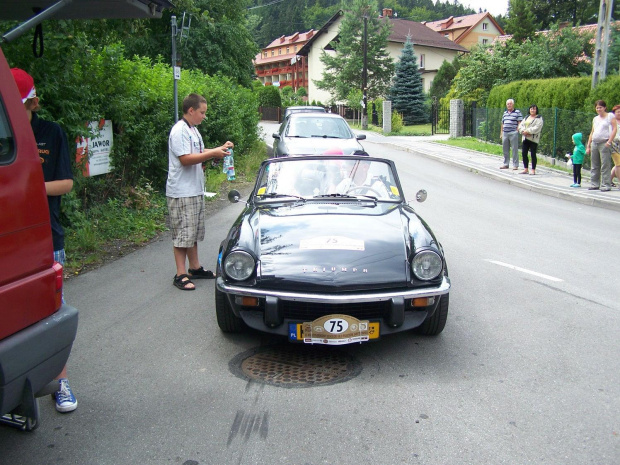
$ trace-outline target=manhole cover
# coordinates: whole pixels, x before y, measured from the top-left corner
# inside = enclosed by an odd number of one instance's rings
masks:
[[[291,388],[316,386],[333,384],[346,381],[357,376],[361,371],[361,365],[352,357],[343,351],[333,347],[327,348],[289,345],[255,348],[236,356],[229,364],[231,371],[239,377],[271,385]]]

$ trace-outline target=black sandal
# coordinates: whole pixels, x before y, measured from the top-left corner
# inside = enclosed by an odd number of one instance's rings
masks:
[[[187,274],[183,274],[178,276],[176,275],[174,276],[173,281],[173,285],[178,288],[182,290],[191,291],[195,290],[195,285],[194,284],[191,280]],[[194,287],[186,287],[191,284],[191,285],[194,285]]]
[[[197,269],[188,269],[188,272],[191,278],[198,279],[213,279],[216,277],[215,276],[212,271],[208,270],[204,270],[203,266],[201,266]]]

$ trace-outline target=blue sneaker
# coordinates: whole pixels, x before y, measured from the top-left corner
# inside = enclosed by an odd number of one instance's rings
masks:
[[[578,188],[581,187],[580,184],[574,183],[576,184],[572,184],[570,187],[574,188]]]
[[[74,411],[77,407],[77,401],[71,390],[68,380],[66,378],[62,378],[58,380],[59,382],[59,390],[54,394],[56,405],[56,411],[64,413]]]

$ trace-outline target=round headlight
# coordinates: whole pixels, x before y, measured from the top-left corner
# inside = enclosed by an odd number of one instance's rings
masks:
[[[234,251],[227,256],[224,261],[224,270],[227,276],[235,280],[240,281],[245,280],[251,276],[254,271],[255,266],[255,262],[253,258],[249,253],[242,251]]]
[[[429,250],[425,250],[416,254],[412,261],[411,266],[414,275],[421,280],[431,280],[437,277],[442,272],[443,268],[442,258],[436,252]]]

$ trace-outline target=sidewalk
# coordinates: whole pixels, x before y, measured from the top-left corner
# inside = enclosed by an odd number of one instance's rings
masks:
[[[442,144],[440,140],[446,140],[448,136],[411,137],[399,136],[385,136],[367,131],[359,131],[354,132],[367,134],[367,142],[389,145],[422,156],[435,159],[445,163],[461,167],[490,178],[543,194],[587,205],[620,211],[620,190],[616,187],[609,192],[593,191],[588,190],[590,178],[590,172],[582,172],[582,188],[570,188],[573,181],[572,173],[539,165],[536,169],[536,175],[517,174],[523,170],[522,159],[518,170],[500,170],[499,168],[503,161],[501,157]]]

